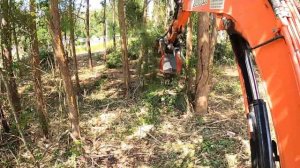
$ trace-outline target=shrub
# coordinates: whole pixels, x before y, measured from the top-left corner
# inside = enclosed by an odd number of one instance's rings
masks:
[[[225,40],[218,43],[216,45],[214,56],[214,64],[221,65],[230,65],[234,64],[234,53],[233,53],[231,45],[229,41]]]
[[[139,40],[133,40],[129,43],[128,52],[129,59],[134,60],[138,59],[141,45],[141,41]]]
[[[122,66],[122,62],[121,55],[122,55],[120,51],[121,50],[118,50],[114,51],[107,55],[107,67],[110,68],[118,68]]]
[[[51,64],[54,65],[54,55],[52,51],[44,50],[40,50],[40,55],[39,53],[40,59],[40,64],[43,69],[49,69],[51,68]]]

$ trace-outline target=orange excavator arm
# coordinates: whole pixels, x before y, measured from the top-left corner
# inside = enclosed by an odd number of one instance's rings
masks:
[[[182,31],[192,11],[193,12],[209,12],[214,14],[218,19],[218,28],[227,30],[231,41],[238,67],[241,85],[243,92],[246,113],[249,124],[252,165],[265,168],[271,167],[275,167],[275,161],[279,161],[282,168],[296,168],[300,167],[300,91],[300,24],[299,3],[294,0],[192,0],[174,0],[177,4],[177,12],[167,34],[168,43],[173,43],[177,37]],[[259,94],[258,87],[256,80],[256,70],[257,68],[261,78],[261,82],[266,89],[267,96],[263,97]],[[268,109],[270,110],[271,117],[274,125],[277,142],[271,140],[269,128]],[[279,157],[277,153],[277,147],[279,152]],[[267,102],[269,109],[266,105],[265,100]]]
[[[174,43],[178,35],[182,33],[185,26],[186,25],[191,13],[190,11],[185,11],[182,9],[182,5],[181,3],[177,3],[176,6],[177,6],[175,10],[178,10],[175,12],[174,19],[174,20],[171,25],[167,33],[167,38],[169,43]]]

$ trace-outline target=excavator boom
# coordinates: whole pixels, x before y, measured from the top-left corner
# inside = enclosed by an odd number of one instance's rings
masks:
[[[182,31],[192,11],[193,12],[209,12],[214,14],[217,18],[218,26],[219,30],[227,30],[230,37],[237,62],[247,115],[251,120],[251,111],[258,110],[257,117],[266,110],[259,94],[255,77],[254,66],[249,59],[253,58],[267,92],[267,98],[265,98],[270,110],[276,136],[278,147],[281,167],[286,168],[295,168],[300,167],[300,131],[300,33],[300,23],[299,4],[294,0],[192,0],[180,0],[176,2],[178,10],[177,15],[172,23],[167,36],[170,43],[172,43]],[[260,165],[260,167],[275,167],[275,163],[268,166],[264,166]],[[277,147],[273,145],[271,150],[275,151]],[[268,154],[272,157],[277,154]],[[267,133],[269,128],[266,127]]]

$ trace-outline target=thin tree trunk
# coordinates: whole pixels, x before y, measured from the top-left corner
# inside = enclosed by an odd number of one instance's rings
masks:
[[[67,32],[65,32],[67,31],[63,32],[64,38],[64,43],[65,41],[64,45],[65,49],[65,54],[64,54],[67,61],[69,64],[69,50],[68,45],[69,47],[67,40]]]
[[[17,89],[17,85],[15,79],[15,77],[13,71],[13,62],[11,48],[12,44],[11,39],[11,13],[9,4],[8,0],[2,0],[1,2],[0,0],[1,5],[1,9],[3,10],[1,25],[1,43],[3,50],[3,64],[9,76],[8,80],[8,84],[9,90],[6,92],[10,92],[9,96],[11,96],[10,99],[12,99],[12,104],[16,110],[16,114],[17,118],[20,114],[21,110],[21,104],[19,96]]]
[[[118,3],[118,13],[120,29],[121,39],[121,46],[122,54],[123,68],[124,82],[126,90],[126,94],[127,98],[129,96],[130,80],[129,63],[128,58],[127,41],[127,32],[125,16],[124,7],[124,0],[119,0]]]
[[[73,58],[74,70],[75,78],[76,90],[77,96],[81,91],[80,84],[79,82],[78,67],[76,51],[75,44],[75,35],[74,26],[75,28],[74,19],[74,4],[73,0],[69,0],[69,9],[70,27],[70,41],[72,54]]]
[[[5,117],[1,102],[0,103],[0,118],[1,124],[4,130],[4,132],[8,133],[9,131],[10,133],[10,129],[7,121]]]
[[[114,50],[116,50],[116,30],[115,15],[115,0],[112,0],[112,5],[113,11],[112,16],[113,14],[113,40]]]
[[[19,49],[19,44],[16,32],[16,27],[15,22],[12,22],[13,28],[12,26],[13,36],[14,42],[16,50],[17,61],[20,62]],[[16,76],[21,77],[22,75],[22,67],[20,67],[19,67],[17,72],[16,70]]]
[[[50,11],[51,17],[49,21],[50,30],[51,33],[55,56],[57,59],[63,82],[66,95],[68,108],[69,112],[69,119],[71,123],[71,131],[72,129],[71,135],[74,140],[78,140],[80,137],[79,117],[78,112],[77,103],[72,82],[68,65],[64,56],[64,51],[61,34],[60,23],[60,19],[58,5],[58,0],[50,0]]]
[[[186,58],[187,80],[186,89],[187,93],[191,93],[191,89],[193,80],[193,75],[191,69],[191,59],[193,48],[192,40],[193,34],[193,28],[192,30],[193,24],[191,16],[188,21],[187,28],[186,46]]]
[[[211,65],[211,61],[213,56],[212,49],[213,48],[215,43],[213,37],[210,33],[211,32],[209,31],[214,29],[215,24],[211,22],[209,13],[199,13],[199,18],[198,22],[201,23],[198,27],[198,51],[197,49],[198,61],[196,75],[196,87],[195,92],[196,90],[195,105],[195,111],[197,115],[202,115],[208,112],[208,102],[209,86]]]
[[[13,36],[16,50],[17,61],[20,61],[19,50],[19,43],[17,38],[16,29],[15,23],[13,21],[13,30],[12,28],[13,32]]]
[[[103,33],[104,39],[104,59],[106,63],[106,57],[107,53],[106,49],[107,50],[106,38],[107,34],[106,29],[107,24],[106,23],[106,0],[104,0],[103,3],[103,9],[104,7],[103,11],[104,9],[103,14],[103,25],[104,29]]]
[[[16,124],[17,129],[21,138],[20,138],[22,141],[27,151],[29,151],[29,152],[31,156],[34,160],[37,167],[40,167],[39,164],[36,159],[32,151],[29,147],[27,140],[26,140],[23,132],[20,126],[18,114],[18,112],[14,104],[14,101],[11,90],[10,89],[8,81],[9,81],[10,76],[0,68],[0,79],[1,77],[7,91],[7,96],[9,104],[11,108],[12,113]]]
[[[147,50],[146,46],[145,41],[142,41],[141,46],[139,58],[138,63],[138,75],[141,81],[143,77],[143,76],[146,72],[145,73],[145,68],[147,67],[146,63],[148,59],[147,56]],[[148,0],[144,0],[143,9],[143,18],[141,27],[141,31],[140,38],[143,39],[141,38],[145,37],[147,22],[147,12]]]
[[[86,9],[86,42],[88,53],[89,64],[89,68],[92,70],[93,69],[92,56],[91,52],[90,39],[90,26],[89,11],[89,0],[86,0],[86,6],[87,4]]]
[[[215,48],[217,41],[217,37],[218,33],[216,19],[214,15],[212,14],[209,15],[213,18],[210,23],[211,23],[210,26],[210,52],[211,56],[210,54],[211,61],[210,59],[210,64],[213,65],[213,61],[214,57]],[[214,66],[210,66],[211,68]]]
[[[11,16],[13,17],[12,20],[12,24],[13,38],[16,50],[17,61],[20,61],[19,50],[19,44],[16,31],[16,25],[14,21],[16,17],[16,15]],[[10,2],[9,2],[12,9],[9,10],[16,10],[15,3],[15,1],[14,0],[10,0]]]
[[[48,121],[48,116],[46,106],[43,95],[42,82],[41,77],[39,51],[38,40],[37,36],[36,19],[36,13],[35,15],[36,9],[35,0],[30,0],[30,5],[31,19],[30,23],[31,39],[31,50],[32,68],[33,66],[32,72],[34,84],[34,88],[36,100],[36,109],[38,113],[39,119],[40,125],[41,123],[42,130],[46,138],[47,137],[48,137],[49,132]]]

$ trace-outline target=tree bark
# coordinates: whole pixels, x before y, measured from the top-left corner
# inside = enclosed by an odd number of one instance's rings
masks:
[[[90,42],[90,26],[89,11],[89,0],[86,0],[86,6],[87,4],[86,9],[86,42],[88,53],[89,65],[89,67],[92,71],[93,67],[92,56]]]
[[[35,0],[30,0],[30,7],[31,19],[30,23],[31,41],[31,54],[32,68],[33,66],[32,73],[33,77],[34,87],[36,102],[36,109],[38,113],[40,125],[41,125],[43,133],[44,133],[45,137],[48,137],[49,133],[48,121],[48,117],[47,110],[43,95],[42,82],[41,77],[39,51],[36,23],[36,9]]]
[[[74,26],[75,28],[74,19],[74,4],[73,0],[69,0],[69,9],[70,26],[70,37],[71,51],[73,58],[74,70],[75,78],[76,92],[78,96],[81,91],[79,79],[78,70],[78,65],[76,52],[75,43],[75,33]]]
[[[146,41],[142,41],[141,46],[139,58],[138,63],[138,75],[141,81],[143,78],[143,76],[146,72],[145,68],[147,67],[147,59],[148,61],[147,54]],[[148,0],[144,0],[143,9],[143,18],[141,28],[140,38],[143,39],[141,38],[145,37],[147,22],[147,12]]]
[[[57,60],[61,74],[64,86],[64,89],[66,94],[67,102],[69,113],[69,119],[71,123],[71,135],[74,140],[78,140],[80,137],[80,133],[79,120],[77,104],[76,98],[73,87],[70,75],[70,73],[68,65],[64,56],[64,51],[61,34],[60,23],[60,19],[58,5],[58,0],[50,0],[50,13],[51,17],[49,21],[49,25],[52,38],[53,45],[55,56]]]
[[[186,62],[187,76],[186,92],[190,94],[192,89],[191,89],[193,81],[193,77],[191,67],[191,58],[193,50],[193,44],[192,40],[193,36],[193,28],[192,30],[193,24],[191,16],[188,21],[187,28],[186,46]]]
[[[4,67],[7,72],[8,76],[8,88],[7,92],[10,92],[9,96],[11,96],[10,99],[12,99],[12,104],[16,110],[16,114],[17,118],[20,114],[21,110],[21,105],[20,98],[18,92],[14,74],[13,69],[13,63],[11,47],[12,46],[11,35],[11,13],[10,6],[8,0],[2,0],[1,2],[0,0],[1,6],[1,10],[3,10],[2,16],[1,27],[1,43],[3,50],[3,63]]]
[[[16,50],[17,61],[20,61],[19,50],[19,44],[17,36],[15,23],[13,21],[13,30],[12,28],[13,32],[13,36]]]
[[[17,112],[18,112],[15,106],[14,105],[14,100],[12,95],[11,95],[12,93],[10,89],[8,81],[9,81],[10,76],[0,68],[0,77],[2,80],[4,84],[7,91],[7,96],[9,104],[11,108],[11,111],[15,121],[16,126],[20,136],[20,138],[22,141],[24,145],[26,150],[30,153],[31,157],[33,158],[37,167],[40,167],[39,162],[36,162],[36,159],[34,155],[32,150],[30,148],[26,139],[25,138],[23,131],[20,126],[19,119]]]
[[[19,44],[16,31],[16,25],[14,21],[16,19],[16,15],[13,15],[12,18],[12,24],[13,38],[16,50],[17,61],[20,61],[19,50]],[[11,7],[13,8],[9,10],[16,10],[15,2],[14,0],[10,0],[10,2],[9,2]]]
[[[7,121],[5,117],[1,102],[0,103],[0,118],[1,124],[4,130],[4,132],[8,133],[9,131],[10,133],[10,129]]]
[[[113,14],[112,12],[113,18],[113,40],[114,50],[116,50],[116,30],[115,15],[115,0],[112,0],[112,4]]]
[[[106,21],[106,0],[104,0],[103,3],[103,25],[104,29],[103,33],[104,39],[104,59],[106,63],[106,57],[107,53],[106,49],[107,50],[106,38],[107,34],[106,27],[107,26]]]
[[[119,0],[118,3],[118,13],[120,29],[121,39],[122,60],[123,62],[123,74],[124,82],[126,90],[126,94],[127,98],[129,96],[130,82],[129,62],[128,59],[127,41],[127,32],[125,16],[124,7],[124,0]]]
[[[210,19],[210,15],[207,13],[199,13],[199,18],[198,22],[201,23],[198,27],[198,44],[197,49],[198,61],[196,73],[196,83],[195,94],[196,92],[195,101],[195,109],[196,115],[202,115],[208,112],[208,101],[209,87],[210,75],[213,53],[212,47],[213,49],[215,44],[214,39],[217,36],[213,37],[212,35],[209,31],[215,29],[215,24]]]

